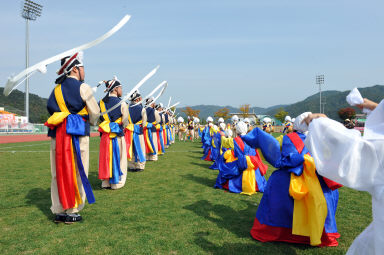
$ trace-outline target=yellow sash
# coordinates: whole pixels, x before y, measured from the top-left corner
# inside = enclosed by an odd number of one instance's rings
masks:
[[[55,87],[54,91],[55,97],[58,105],[60,109],[60,112],[56,112],[48,118],[47,123],[51,125],[58,125],[64,121],[64,120],[70,113],[65,103],[61,87],[61,84],[59,84]],[[87,107],[85,106],[81,111],[76,114],[83,116],[88,115]]]
[[[110,120],[108,114],[104,114],[103,116],[104,120],[99,126],[105,133],[109,133],[109,137],[112,138],[116,137],[117,135],[113,132],[111,132],[110,127],[110,125],[109,125],[111,121]],[[103,100],[100,100],[100,106],[101,112],[105,112],[106,110],[105,104]],[[121,124],[122,120],[121,116],[120,118],[119,118],[115,121],[114,122],[118,124]]]
[[[315,170],[314,159],[308,155],[304,155],[304,159],[305,159],[303,172],[301,176],[297,176],[291,172],[291,178],[289,190],[290,195],[294,198],[294,207],[292,227],[292,234],[310,237],[310,243],[313,247],[321,244],[321,237],[323,232],[325,220],[327,215],[327,204],[317,176]]]
[[[255,194],[256,192],[256,184],[255,173],[254,169],[255,167],[251,161],[249,156],[246,156],[247,164],[247,170],[246,168],[243,172],[242,181],[242,190],[241,194],[250,195]]]

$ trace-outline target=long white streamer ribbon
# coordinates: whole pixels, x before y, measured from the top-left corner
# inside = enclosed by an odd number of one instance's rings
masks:
[[[3,94],[7,96],[16,88],[21,84],[20,80],[26,76],[31,76],[33,72],[37,70],[42,73],[46,73],[46,66],[63,58],[67,56],[72,55],[77,52],[87,49],[96,45],[100,43],[115,33],[123,27],[127,23],[131,16],[126,14],[119,22],[119,23],[106,33],[100,37],[90,42],[74,48],[42,61],[24,70],[15,76],[10,77],[7,82]]]
[[[167,87],[168,84],[167,81],[164,81],[158,85],[154,90],[143,99],[144,100],[151,97],[152,96],[160,89],[161,89],[161,90],[156,97],[155,96],[151,103],[151,104],[156,102],[156,101],[159,97],[163,95],[164,92]],[[145,107],[145,108],[149,107],[150,104]]]
[[[156,73],[160,66],[158,65],[149,73],[141,80],[140,79],[139,83],[134,86],[129,93],[127,93],[121,101],[106,111],[100,114],[102,115],[106,114],[120,106],[122,103],[123,102],[128,101],[129,97],[137,90],[150,78]]]

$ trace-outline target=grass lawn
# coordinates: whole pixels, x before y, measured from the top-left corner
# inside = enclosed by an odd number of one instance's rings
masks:
[[[337,217],[338,229],[341,236],[338,247],[323,248],[281,243],[262,243],[252,239],[249,234],[262,193],[250,196],[229,193],[213,188],[218,171],[208,169],[211,163],[200,160],[202,153],[200,143],[178,142],[170,147],[165,155],[156,162],[148,162],[144,172],[128,173],[126,186],[119,190],[102,190],[97,175],[98,153],[99,138],[91,138],[90,151],[90,170],[89,177],[97,202],[92,205],[87,204],[81,214],[85,218],[82,222],[71,225],[53,223],[53,216],[50,210],[50,187],[49,142],[40,142],[0,144],[0,249],[2,254],[345,254],[353,239],[372,221],[370,194],[341,187]],[[273,171],[270,167],[268,175]]]

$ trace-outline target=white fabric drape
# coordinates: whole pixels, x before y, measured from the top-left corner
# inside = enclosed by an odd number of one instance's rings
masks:
[[[347,254],[383,254],[384,248],[384,159],[384,102],[383,100],[370,115],[367,120],[366,125],[366,130],[369,130],[367,136],[362,137],[358,131],[346,129],[342,124],[327,118],[321,118],[313,120],[309,126],[309,132],[305,142],[306,147],[308,148],[315,161],[316,167],[319,174],[344,185],[351,188],[363,191],[368,191],[372,196],[373,221],[354,241],[349,249]]]

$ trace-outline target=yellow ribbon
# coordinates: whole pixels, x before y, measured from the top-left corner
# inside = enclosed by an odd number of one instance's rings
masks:
[[[223,156],[227,164],[228,163],[232,162],[238,159],[233,155],[232,150],[229,150],[225,151],[225,152]]]
[[[103,130],[103,132],[108,133],[110,138],[114,138],[118,135],[115,134],[117,133],[111,132],[110,127],[110,125],[109,125],[111,122],[107,113],[103,115],[104,121],[98,125]],[[106,112],[106,108],[105,104],[103,100],[100,100],[100,106],[101,112]],[[121,117],[114,121],[114,122],[118,124],[120,124],[122,123],[122,119]]]
[[[246,156],[247,164],[247,170],[246,168],[243,172],[242,181],[242,190],[241,194],[250,195],[255,194],[256,192],[256,184],[255,173],[254,169],[255,167],[251,161],[249,156]]]
[[[148,128],[148,124],[145,126],[147,127],[146,132],[146,141],[148,145],[150,152],[150,153],[154,153],[154,148],[152,147],[149,135],[149,132],[153,132],[149,129]]]
[[[313,247],[321,244],[321,237],[323,232],[325,220],[327,215],[327,204],[317,176],[313,157],[304,154],[304,168],[301,176],[297,176],[291,172],[291,178],[289,190],[290,195],[294,198],[294,207],[292,229],[292,234],[310,237],[310,243]]]

